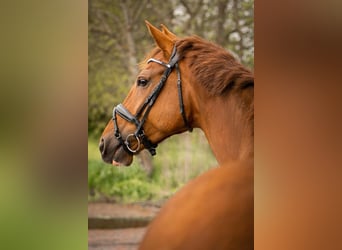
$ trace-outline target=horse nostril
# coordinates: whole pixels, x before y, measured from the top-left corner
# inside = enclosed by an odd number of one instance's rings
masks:
[[[102,155],[104,154],[105,144],[104,145],[104,140],[105,139],[101,138],[99,146],[99,149]]]

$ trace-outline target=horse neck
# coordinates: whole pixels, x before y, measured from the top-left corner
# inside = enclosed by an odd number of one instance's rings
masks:
[[[207,138],[213,152],[219,164],[223,164],[225,162],[241,160],[249,160],[254,158],[254,145],[253,141],[254,133],[253,119],[254,105],[253,96],[250,96],[251,100],[247,103],[248,107],[244,107],[245,103],[241,102],[241,95],[227,94],[229,95],[207,98],[203,98],[198,106],[199,110],[198,125],[204,132]]]

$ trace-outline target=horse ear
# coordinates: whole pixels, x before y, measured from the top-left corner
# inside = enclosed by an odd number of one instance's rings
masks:
[[[169,36],[162,32],[147,21],[145,21],[146,24],[149,31],[151,35],[155,41],[158,47],[161,48],[166,58],[169,58],[171,55],[173,48],[174,44],[172,40]]]
[[[177,36],[170,31],[168,29],[165,25],[161,24],[162,30],[162,32],[166,35],[173,41],[175,41],[177,38]]]

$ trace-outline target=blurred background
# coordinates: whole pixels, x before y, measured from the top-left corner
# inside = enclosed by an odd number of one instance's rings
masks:
[[[117,168],[103,163],[98,148],[98,141],[105,126],[111,118],[113,107],[123,101],[133,83],[138,71],[138,64],[154,46],[153,41],[146,28],[144,20],[147,20],[157,27],[161,24],[165,24],[173,33],[180,37],[197,35],[222,46],[233,53],[237,59],[252,70],[254,66],[254,12],[252,0],[180,0],[159,1],[149,0],[136,1],[132,0],[122,1],[89,0],[88,47],[89,86],[88,93],[88,175],[89,201],[113,201],[117,202],[160,201],[170,196],[183,185],[193,178],[217,164],[215,159],[202,132],[198,130],[180,135],[174,136],[160,144],[157,149],[157,154],[153,159],[146,150],[134,159],[133,166]]]
[[[0,11],[0,25],[2,29],[0,66],[0,137],[0,249],[87,249],[89,236],[87,215],[89,198],[88,159],[88,132],[88,95],[91,91],[94,73],[88,63],[92,58],[91,28],[92,24],[90,11],[97,2],[77,0],[43,1],[2,1]],[[274,1],[260,0],[255,3],[255,77],[257,85],[255,91],[255,249],[311,249],[341,249],[342,206],[341,191],[342,162],[341,151],[342,145],[341,53],[341,29],[342,19],[340,1]],[[178,22],[174,12],[176,8],[165,8],[171,3],[166,1],[155,1],[150,7],[153,11],[147,13],[134,28],[149,39],[142,19],[147,19],[157,26],[163,22],[178,35],[191,35],[198,22],[208,28],[195,32],[205,38],[215,39],[216,15],[211,14],[222,10],[216,1],[205,2],[193,1],[189,5],[193,17],[187,11]],[[105,122],[109,121],[112,108],[120,99],[106,102],[110,107],[104,112],[107,117],[95,120]],[[222,32],[228,34],[233,12],[227,12]],[[153,44],[150,39],[143,47],[147,52]],[[141,60],[145,52],[137,52],[137,61]],[[161,143],[156,159],[161,157],[163,148]],[[107,1],[108,5],[119,6],[115,1]],[[96,101],[103,101],[109,90]],[[143,37],[133,43],[139,47]],[[156,16],[166,9],[169,14]],[[123,12],[119,11],[113,16],[121,17]],[[113,60],[122,65],[126,60]],[[113,29],[119,26],[122,22],[109,27]],[[206,34],[213,34],[213,38],[207,38]],[[192,133],[190,139],[197,141]],[[139,12],[134,12],[134,16],[140,16]],[[183,6],[179,0],[176,6]],[[178,146],[186,142],[182,139]],[[97,144],[98,136],[93,137]],[[124,238],[117,234],[113,237]],[[188,27],[180,25],[190,23]]]

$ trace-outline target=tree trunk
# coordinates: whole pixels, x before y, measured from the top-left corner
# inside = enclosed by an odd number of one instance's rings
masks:
[[[226,9],[228,2],[227,0],[220,0],[218,3],[217,8],[218,6],[218,13],[216,27],[216,43],[222,45],[225,43],[225,32],[223,32],[224,28],[224,23],[226,20]]]
[[[136,50],[135,44],[132,31],[132,27],[133,27],[131,15],[130,15],[128,6],[126,5],[126,1],[121,1],[121,8],[123,12],[124,19],[126,32],[125,33],[127,45],[127,65],[130,77],[130,81],[133,82],[136,77],[138,73],[137,63]],[[142,150],[137,156],[138,159],[143,168],[146,172],[149,177],[151,176],[153,168],[152,159],[152,158],[147,150]]]
[[[137,69],[137,65],[136,50],[133,36],[132,31],[132,25],[130,17],[129,12],[128,6],[126,5],[126,1],[122,1],[121,3],[121,7],[123,14],[124,18],[125,30],[126,30],[125,34],[127,49],[127,66],[130,74],[130,78],[133,79],[135,78],[138,72]]]

